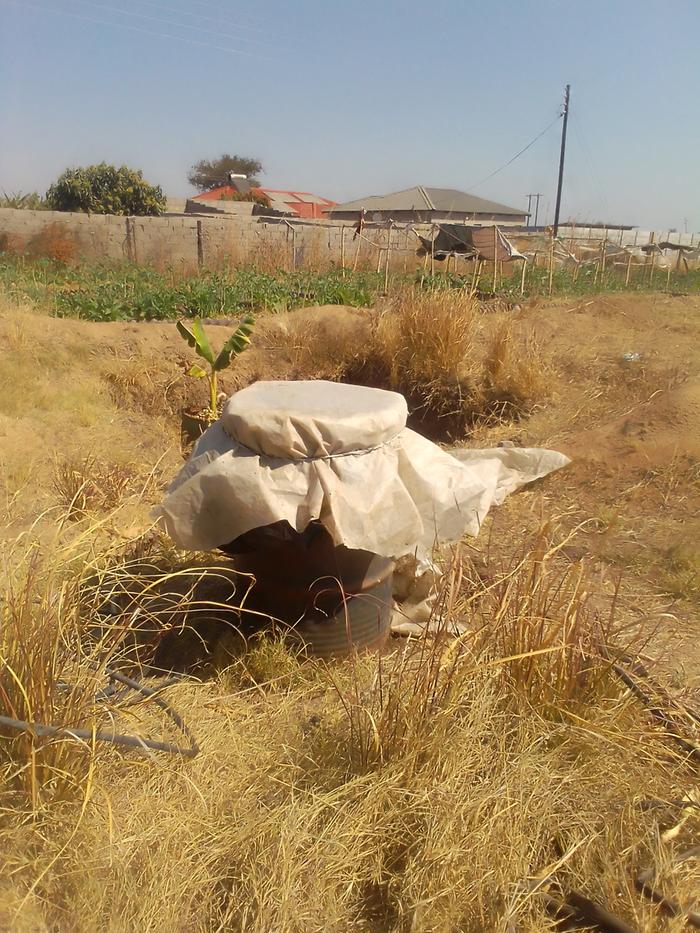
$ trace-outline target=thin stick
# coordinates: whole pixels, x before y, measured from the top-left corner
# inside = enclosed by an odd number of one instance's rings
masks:
[[[483,265],[483,261],[479,260],[475,267],[475,273],[473,276],[472,285],[470,291],[470,298],[474,297],[477,292],[482,270]]]
[[[358,264],[359,257],[361,245],[361,237],[359,233],[357,236],[357,245],[355,253],[354,261],[353,266],[353,272],[356,272]]]
[[[494,261],[493,282],[493,291],[495,295],[497,287],[497,274],[498,268],[497,261],[498,249],[497,251],[498,239],[498,228],[494,223],[494,256],[493,263]]]
[[[521,280],[520,291],[521,296],[524,294],[527,260],[523,260],[521,276]]]
[[[629,286],[631,272],[632,258],[632,254],[630,251],[628,258],[626,274],[625,283],[625,287]]]
[[[552,294],[553,284],[554,258],[554,234],[552,229],[551,236],[549,258],[549,273],[548,294],[550,298]]]
[[[344,225],[341,228],[341,261],[342,277],[345,278],[345,235],[346,229]]]
[[[385,265],[384,288],[384,293],[388,295],[389,268],[391,245],[392,228],[390,224],[387,234],[386,260]]]
[[[435,273],[435,255],[434,250],[435,228],[431,223],[431,277],[433,277]]]
[[[667,293],[670,289],[670,283],[671,271],[672,267],[670,262],[667,269],[667,274],[666,289]]]
[[[204,264],[204,248],[203,225],[201,220],[197,220],[196,226],[197,242],[198,269],[201,271]]]

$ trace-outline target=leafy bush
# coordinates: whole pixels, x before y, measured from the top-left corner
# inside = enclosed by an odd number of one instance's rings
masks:
[[[253,188],[247,193],[236,192],[223,195],[220,200],[227,202],[252,202],[265,207],[270,207],[271,202],[268,196],[260,189]]]
[[[34,210],[39,210],[46,209],[47,205],[45,199],[37,192],[32,192],[24,193],[20,191],[9,193],[4,191],[0,197],[0,208],[8,208]]]
[[[117,168],[104,162],[87,168],[67,169],[48,190],[46,198],[48,206],[55,210],[108,214],[145,216],[161,214],[165,207],[165,198],[160,187],[147,184],[141,171],[122,166]]]

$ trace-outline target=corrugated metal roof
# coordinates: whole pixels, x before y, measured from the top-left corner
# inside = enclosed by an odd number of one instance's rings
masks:
[[[424,211],[455,212],[471,214],[507,214],[525,217],[525,211],[481,198],[459,190],[419,186],[384,195],[366,197],[334,206],[330,212],[358,211],[363,208],[368,211]]]

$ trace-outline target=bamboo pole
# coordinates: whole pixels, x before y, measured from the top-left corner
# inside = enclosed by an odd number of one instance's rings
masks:
[[[671,272],[672,266],[670,262],[669,263],[667,270],[666,289],[667,292],[670,291],[670,282]]]
[[[498,240],[498,232],[497,227],[494,223],[494,257],[493,261],[494,265],[493,276],[493,290],[494,294],[496,293],[497,285],[498,260],[497,259],[498,252],[497,248]]]
[[[554,257],[554,233],[552,229],[551,235],[549,257],[549,271],[548,294],[551,298],[553,287]]]
[[[391,247],[392,227],[390,224],[387,233],[387,237],[386,258],[385,265],[384,288],[384,293],[388,295],[389,269]]]
[[[353,273],[357,271],[357,269],[359,258],[361,246],[362,241],[360,232],[357,235],[357,243],[353,265]]]
[[[431,224],[431,277],[433,277],[435,273],[435,260],[434,247],[435,231],[434,224]]]
[[[521,296],[524,294],[527,260],[523,259],[521,277],[520,292]]]
[[[630,251],[628,258],[626,273],[625,283],[625,287],[629,286],[631,272],[632,258],[632,254]]]
[[[345,278],[346,271],[345,266],[345,239],[346,227],[343,225],[341,228],[341,261],[342,277]]]
[[[473,298],[477,291],[481,275],[483,265],[483,261],[479,260],[475,265],[475,271],[473,275],[472,283],[470,291],[470,298]]]
[[[606,247],[607,241],[605,239],[601,245],[601,279],[605,272],[606,266],[606,260],[607,256]]]

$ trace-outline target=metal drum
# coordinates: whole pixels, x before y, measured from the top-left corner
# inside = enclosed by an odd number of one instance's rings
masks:
[[[296,533],[285,521],[247,533],[222,549],[233,558],[236,569],[254,575],[255,583],[246,602],[246,607],[270,617],[271,623],[283,622],[285,634],[291,644],[300,646],[310,655],[327,659],[347,656],[356,651],[379,650],[388,639],[391,620],[393,561],[370,552],[335,546],[329,534],[320,523],[314,522],[302,533]]]

